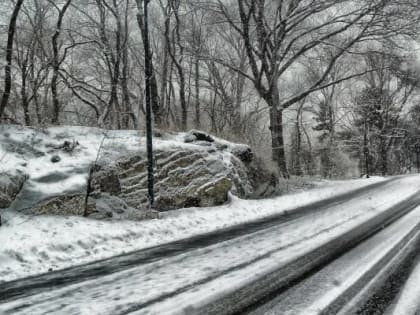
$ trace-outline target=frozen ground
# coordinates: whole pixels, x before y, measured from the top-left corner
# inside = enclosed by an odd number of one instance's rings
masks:
[[[351,314],[355,312],[347,310],[352,306],[351,300],[352,294],[365,294],[370,288],[370,283],[390,272],[389,268],[399,260],[398,256],[404,247],[419,235],[420,215],[420,206],[412,211],[359,245],[347,252],[336,260],[289,290],[279,295],[273,300],[255,311],[252,315],[264,314],[275,315],[296,315],[300,314],[313,315],[328,313],[327,309],[336,301],[350,293],[345,310],[340,310],[340,314]],[[409,312],[408,304],[416,306],[415,302],[418,297],[419,290],[413,290],[413,286],[400,301],[399,307],[394,315],[414,315],[416,310]],[[419,275],[414,275],[410,285],[418,284]]]
[[[139,266],[120,272],[55,290],[40,293],[23,299],[0,305],[0,310],[7,314],[51,314],[59,311],[65,314],[124,314],[138,309],[140,314],[168,314],[179,313],[224,293],[232,291],[244,284],[254,281],[258,277],[275,269],[349,231],[417,192],[420,188],[419,176],[411,176],[399,179],[375,190],[338,205],[328,208],[321,214],[311,213],[297,220],[221,243]],[[249,203],[237,199],[229,205],[208,211],[194,209],[170,213],[161,220],[144,222],[127,227],[131,233],[138,233],[141,228],[158,223],[179,223],[171,229],[168,227],[170,239],[201,231],[195,230],[194,226],[209,227],[210,220],[204,220],[199,214],[217,213],[221,209],[229,213],[245,213],[251,216],[242,215],[242,220],[251,218],[258,202],[261,210],[271,207],[271,211],[276,211],[285,199],[277,198],[272,200],[258,201],[244,209],[240,207]],[[410,229],[420,221],[420,211],[415,211],[403,220],[403,224],[397,229],[399,233]],[[378,255],[392,245],[379,238],[378,245],[383,244],[374,250],[373,256]],[[112,238],[104,238],[102,242],[91,247],[107,246]],[[144,238],[141,234],[134,238],[137,247]],[[157,229],[154,236],[159,239],[162,229]],[[341,275],[338,279],[342,286],[347,286]],[[296,200],[311,194],[302,192]],[[128,244],[120,243],[116,244],[114,239],[115,245],[127,248]],[[226,218],[230,224],[229,217],[219,212],[218,216]],[[182,223],[187,223],[188,229],[181,230]],[[193,217],[198,221],[189,221]]]
[[[117,131],[107,132],[106,137],[103,130],[83,127],[61,127],[37,130],[12,126],[0,126],[0,172],[21,169],[30,176],[23,193],[11,209],[2,210],[2,216],[5,224],[0,230],[0,282],[83,263],[138,249],[145,248],[230,226],[286,211],[362,187],[385,179],[381,178],[361,179],[348,181],[324,182],[321,187],[308,191],[265,200],[242,200],[232,197],[228,204],[213,208],[190,208],[164,213],[160,219],[140,222],[124,221],[120,222],[100,221],[78,217],[28,216],[19,211],[46,196],[60,192],[78,190],[85,185],[87,167],[98,156],[98,149],[103,140],[103,147],[100,155],[103,160],[110,160],[122,154],[144,147],[144,140],[136,131]],[[155,140],[155,144],[158,149],[191,146],[197,149],[197,145],[183,143],[184,134],[178,134]],[[72,154],[60,154],[62,160],[58,163],[50,163],[51,156],[56,153],[53,147],[62,144],[65,139],[71,141],[76,139],[80,144]],[[56,181],[49,181],[50,177],[61,178],[58,185]]]
[[[397,302],[395,306],[387,315],[402,315],[400,314],[409,315],[415,315],[419,314],[420,310],[420,285],[419,287],[420,279],[420,263],[418,263],[411,274],[409,278],[404,286]]]
[[[7,222],[0,230],[0,281],[5,281],[54,269],[62,268],[95,260],[138,249],[149,247],[226,227],[232,225],[250,221],[277,213],[279,213],[364,186],[372,183],[372,180],[355,180],[335,185],[331,184],[325,187],[290,195],[264,200],[242,200],[232,196],[229,203],[220,207],[208,208],[192,208],[172,211],[163,213],[160,219],[139,222],[125,221],[100,221],[79,217],[29,216],[10,210],[3,212],[3,220]]]

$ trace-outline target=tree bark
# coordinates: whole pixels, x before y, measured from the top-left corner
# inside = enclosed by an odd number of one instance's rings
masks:
[[[157,85],[152,56],[152,52],[148,51],[150,52],[150,69],[151,73],[150,82],[151,106],[152,106],[153,118],[156,125],[160,127],[162,124],[162,112],[160,104],[159,97],[158,85]],[[136,0],[138,7],[137,22],[140,29],[141,36],[143,41],[143,46],[145,46],[146,34],[144,27],[145,23],[144,22],[144,14],[143,9],[141,5],[138,0]],[[145,1],[150,1],[148,0],[142,0]],[[146,50],[146,47],[143,48]]]
[[[272,143],[272,156],[273,160],[277,165],[279,169],[280,174],[285,178],[290,178],[290,176],[287,167],[286,157],[284,144],[283,131],[283,120],[282,122],[283,111],[278,108],[279,100],[279,96],[278,92],[276,88],[274,88],[272,93],[266,100],[266,101],[270,108],[270,127]]]
[[[201,127],[201,122],[200,101],[200,91],[199,80],[200,76],[199,71],[199,59],[197,55],[194,60],[195,60],[194,65],[194,74],[195,94],[195,128],[200,129]]]
[[[13,47],[15,30],[16,30],[16,24],[18,16],[24,0],[18,0],[15,5],[9,25],[8,31],[8,35],[6,53],[5,79],[4,81],[5,83],[4,91],[0,105],[0,120],[8,103],[12,86],[11,70],[12,66]]]
[[[143,35],[143,40],[145,51],[145,91],[146,113],[146,131],[147,153],[147,167],[148,181],[147,179],[148,187],[148,195],[150,207],[152,208],[154,204],[154,165],[153,150],[152,127],[152,113],[151,98],[152,90],[151,81],[153,73],[152,72],[152,64],[149,41],[148,18],[148,4],[149,0],[143,0],[143,13],[144,15],[142,20],[144,24],[140,28]],[[141,0],[137,0],[137,4],[139,11],[142,7]]]
[[[387,146],[386,142],[385,137],[384,135],[380,135],[380,154],[381,166],[380,164],[381,170],[381,174],[382,176],[386,176],[388,172],[388,165],[387,160],[388,156],[387,151]]]
[[[56,25],[56,29],[54,34],[52,38],[52,44],[53,56],[52,63],[53,73],[51,81],[51,89],[53,104],[53,116],[51,120],[52,124],[59,124],[60,104],[58,93],[58,82],[60,65],[62,61],[59,60],[59,47],[58,40],[61,33],[63,20],[66,12],[70,5],[72,0],[67,0],[63,7],[59,12],[59,14]]]

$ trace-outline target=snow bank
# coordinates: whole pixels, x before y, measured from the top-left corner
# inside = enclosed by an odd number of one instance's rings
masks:
[[[336,184],[332,182],[324,187],[305,192],[262,200],[242,200],[231,196],[231,201],[226,205],[210,208],[190,208],[163,213],[161,219],[137,222],[125,221],[99,221],[78,217],[57,217],[51,216],[33,217],[11,211],[7,211],[2,215],[7,224],[0,229],[0,281],[6,281],[47,271],[51,269],[59,269],[96,260],[131,251],[149,247],[230,226],[250,221],[267,216],[280,213],[365,186],[377,181],[382,181],[382,178],[352,180]]]

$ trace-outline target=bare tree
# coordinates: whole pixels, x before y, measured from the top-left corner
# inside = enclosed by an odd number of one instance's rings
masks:
[[[16,27],[17,19],[22,6],[24,0],[18,0],[15,5],[12,14],[9,24],[7,40],[6,56],[5,77],[4,81],[5,83],[4,89],[0,105],[0,119],[1,119],[5,109],[8,104],[8,102],[12,86],[12,80],[11,73],[13,54],[13,50],[14,38]]]
[[[52,95],[53,105],[52,124],[59,124],[60,107],[60,103],[58,93],[58,83],[60,66],[64,61],[65,55],[60,61],[59,50],[59,39],[62,29],[63,20],[67,10],[70,6],[72,0],[66,0],[66,1],[61,9],[56,5],[54,1],[49,1],[57,8],[58,14],[55,31],[52,37],[52,58],[51,62],[53,71],[51,82],[51,91]]]
[[[314,92],[360,74],[354,74],[348,77],[340,78],[335,82],[324,82],[336,62],[359,43],[364,41],[375,40],[397,34],[410,34],[413,29],[417,27],[418,16],[410,15],[407,6],[417,5],[415,1],[400,3],[391,2],[387,0],[363,1],[342,0],[304,1],[273,1],[258,0],[254,1],[238,0],[236,8],[231,8],[224,1],[218,0],[217,6],[223,17],[232,28],[243,38],[251,73],[242,72],[253,84],[258,93],[266,102],[270,109],[270,114],[273,160],[277,162],[280,171],[284,177],[288,177],[283,135],[283,111],[292,105]],[[335,52],[319,79],[311,85],[302,90],[291,93],[279,89],[282,78],[291,72],[302,56],[310,54],[312,50],[320,46],[329,46],[334,48]],[[401,14],[404,10],[404,20],[401,20]]]
[[[151,88],[151,101],[154,120],[157,126],[162,126],[162,120],[163,112],[160,104],[158,86],[155,73],[154,66],[152,58],[152,51],[151,54],[150,64],[151,70],[151,76],[150,80]],[[146,33],[144,29],[144,9],[141,3],[141,0],[136,0],[138,10],[137,19],[138,24],[143,42],[144,50],[146,50],[145,43],[146,37]]]

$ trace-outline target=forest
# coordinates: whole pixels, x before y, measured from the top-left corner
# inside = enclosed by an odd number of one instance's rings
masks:
[[[420,57],[419,53],[420,3],[416,0],[184,0],[9,0],[0,2],[0,97],[0,122],[42,128],[61,125],[93,126],[110,130],[133,129],[144,132],[146,124],[145,89],[145,60],[150,60],[150,97],[154,129],[172,131],[201,130],[232,141],[246,143],[284,178],[303,175],[336,178],[352,176],[405,174],[419,171],[420,139]],[[145,29],[144,1],[148,1],[148,29]],[[150,39],[150,55],[145,58],[147,34]]]

